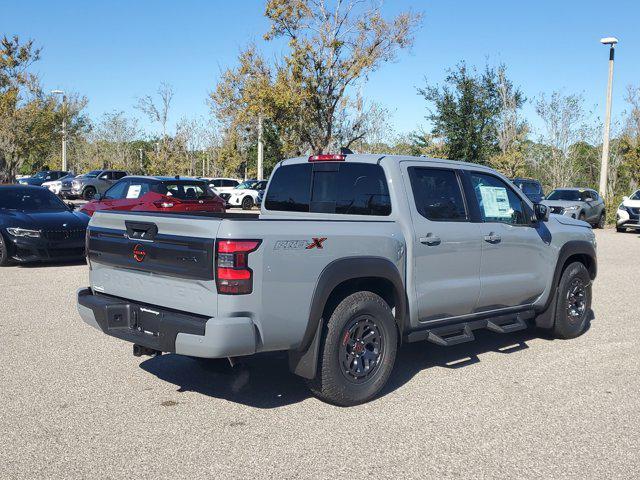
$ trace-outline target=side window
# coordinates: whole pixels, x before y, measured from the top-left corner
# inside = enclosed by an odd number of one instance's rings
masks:
[[[116,199],[120,199],[125,198],[125,194],[127,190],[129,183],[128,181],[122,181],[115,184],[105,192],[104,199],[109,199],[111,200]]]
[[[283,166],[277,169],[273,178],[265,200],[265,208],[269,210],[282,211],[286,211],[309,212],[310,196],[310,187],[312,168],[312,164],[294,164],[296,165]]]
[[[126,172],[122,171],[115,171],[117,172],[113,172],[113,179],[118,180],[126,176],[127,174]]]
[[[491,175],[475,172],[469,172],[471,181],[479,206],[483,222],[494,222],[505,223],[515,225],[529,225],[528,215],[523,201],[508,185],[498,178]]]
[[[214,188],[217,187],[222,187],[223,185],[223,181],[221,180],[214,180],[210,183]]]
[[[239,184],[237,181],[233,180],[222,180],[221,182],[221,186],[226,187],[235,187]]]
[[[453,170],[421,167],[409,167],[408,170],[416,208],[421,215],[432,221],[451,221],[456,222],[469,220],[466,210],[461,187],[457,174]]]
[[[118,182],[119,185],[121,183],[129,185],[126,190],[126,194],[124,198],[131,199],[136,199],[141,197],[149,192],[149,188],[150,186],[148,182],[143,180],[137,180],[133,180],[125,181]]]
[[[98,178],[102,180],[109,180],[113,177],[111,177],[111,172],[105,172],[101,174],[100,174]]]

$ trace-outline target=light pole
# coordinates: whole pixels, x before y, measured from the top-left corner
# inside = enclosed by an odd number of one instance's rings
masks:
[[[600,40],[601,44],[610,46],[608,82],[606,97],[606,105],[604,129],[603,145],[600,176],[599,190],[602,197],[606,199],[607,187],[607,179],[609,155],[610,126],[611,118],[612,88],[613,78],[614,60],[615,46],[618,42],[618,39],[614,37],[607,37]]]
[[[67,158],[66,151],[67,143],[66,120],[66,104],[67,98],[65,92],[62,90],[52,90],[51,93],[55,95],[63,95],[62,106],[62,111],[63,115],[62,124],[62,170],[67,172]]]
[[[258,147],[257,156],[258,154],[257,163],[257,180],[263,180],[263,157],[264,153],[263,138],[263,120],[262,115],[259,115],[258,120]]]

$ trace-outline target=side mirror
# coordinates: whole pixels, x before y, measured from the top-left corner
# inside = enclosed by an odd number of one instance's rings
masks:
[[[591,197],[588,197],[584,200],[587,202],[591,202],[595,200]]]
[[[534,211],[536,218],[538,222],[547,222],[549,219],[549,208],[545,205],[539,203],[535,203],[537,204],[534,204]]]

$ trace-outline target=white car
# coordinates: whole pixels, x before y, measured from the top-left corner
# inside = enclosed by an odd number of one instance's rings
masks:
[[[231,178],[224,178],[220,177],[218,178],[205,178],[208,182],[211,188],[219,195],[222,193],[229,193],[241,183],[239,180]]]
[[[226,202],[228,207],[240,207],[244,210],[250,210],[253,206],[257,204],[257,198],[260,191],[265,189],[267,184],[267,180],[246,180],[228,193],[221,193],[220,195]]]
[[[623,197],[623,201],[619,206],[616,215],[616,230],[619,232],[625,232],[628,228],[637,230],[640,229],[640,190],[638,190],[629,197]]]
[[[41,186],[48,189],[53,193],[59,196],[62,188],[62,182],[66,180],[70,180],[75,178],[75,174],[70,173],[65,176],[55,180],[44,182]]]

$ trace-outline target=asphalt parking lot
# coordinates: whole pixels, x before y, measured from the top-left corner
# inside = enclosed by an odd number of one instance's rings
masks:
[[[140,359],[132,356],[131,345],[106,336],[82,323],[75,309],[75,290],[89,283],[85,264],[5,268],[0,271],[0,470],[2,478],[330,478],[448,478],[637,478],[640,461],[640,286],[640,239],[637,234],[598,230],[599,275],[594,287],[594,321],[582,337],[570,341],[548,340],[533,330],[510,335],[479,334],[476,342],[446,349],[424,342],[403,347],[391,381],[380,398],[360,407],[337,408],[311,398],[302,381],[288,372],[286,355],[273,354],[254,357],[232,370],[221,362],[205,364],[174,355]]]

